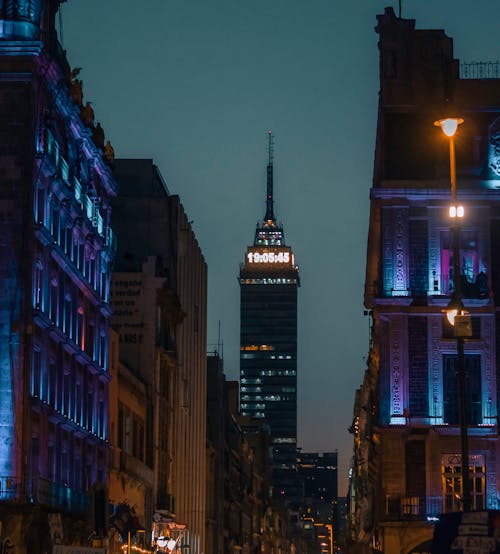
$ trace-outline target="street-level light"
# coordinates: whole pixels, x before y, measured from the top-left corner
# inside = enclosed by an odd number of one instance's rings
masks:
[[[453,137],[458,129],[458,126],[464,122],[463,118],[455,117],[448,117],[434,122],[434,125],[441,127],[444,134],[449,137]]]
[[[446,117],[448,118],[441,119],[434,122],[434,126],[439,126],[445,135],[449,138],[450,166],[451,195],[453,204],[456,201],[456,170],[455,149],[454,138],[459,125],[460,125],[465,121],[459,117]]]
[[[464,216],[464,207],[457,204],[455,141],[455,135],[459,126],[465,121],[459,117],[448,117],[434,122],[434,125],[439,126],[443,132],[449,139],[451,202],[449,213],[452,222],[451,227],[453,242],[453,278],[454,284],[452,297],[446,311],[447,319],[453,327],[453,335],[457,341],[457,367],[456,374],[457,378],[459,422],[461,445],[461,465],[463,504],[463,512],[470,511],[471,507],[471,500],[469,474],[469,450],[467,428],[466,398],[465,381],[466,374],[465,369],[464,340],[472,335],[471,322],[470,317],[464,309],[461,293],[460,258],[460,221]]]
[[[456,205],[454,204],[449,206],[449,214],[450,218],[454,219],[455,218],[463,218],[465,214],[464,206],[460,205]]]

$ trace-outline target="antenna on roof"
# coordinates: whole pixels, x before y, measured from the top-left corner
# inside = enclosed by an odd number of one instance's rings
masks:
[[[399,18],[401,18],[402,14],[402,4],[401,0],[398,0],[399,10]]]
[[[267,185],[266,208],[265,221],[275,221],[275,218],[273,208],[273,170],[274,148],[272,131],[270,129],[268,132],[268,154],[267,177]]]

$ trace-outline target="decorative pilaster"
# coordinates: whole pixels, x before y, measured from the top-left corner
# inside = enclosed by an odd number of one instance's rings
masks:
[[[408,404],[408,378],[407,333],[407,320],[406,316],[399,315],[390,318],[390,423],[394,425],[402,425],[406,423],[405,410]]]
[[[384,292],[385,296],[407,296],[409,287],[409,252],[408,229],[408,208],[396,207],[398,208],[386,207],[383,211],[383,264]]]
[[[442,314],[429,317],[428,340],[429,364],[430,371],[429,380],[429,407],[430,423],[433,425],[441,425],[444,421],[443,391],[442,354],[441,346],[442,338]]]
[[[486,425],[494,425],[496,422],[497,411],[496,392],[495,366],[494,347],[495,342],[494,325],[494,316],[482,316],[482,324],[481,333],[484,343],[482,350],[481,377],[482,387],[482,423]]]

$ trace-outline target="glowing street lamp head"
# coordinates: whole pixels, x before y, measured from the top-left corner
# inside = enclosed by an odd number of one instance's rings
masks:
[[[463,205],[451,205],[449,208],[449,214],[450,218],[463,218],[465,213]]]
[[[449,137],[453,137],[458,129],[458,126],[464,122],[463,118],[453,117],[445,118],[434,122],[434,125],[440,127],[445,135]]]
[[[451,299],[445,310],[446,317],[450,325],[454,326],[456,322],[456,317],[466,314],[465,308],[461,299],[459,295],[455,290]]]
[[[457,317],[458,311],[455,307],[454,309],[447,309],[446,312],[446,316],[450,325],[454,326],[455,320],[456,315]]]

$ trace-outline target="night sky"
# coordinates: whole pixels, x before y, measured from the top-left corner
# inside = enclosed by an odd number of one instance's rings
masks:
[[[284,224],[287,244],[292,245],[303,283],[299,291],[299,357],[298,364],[299,444],[305,451],[340,451],[340,493],[346,493],[346,478],[353,442],[347,430],[351,423],[355,389],[361,384],[368,350],[368,320],[363,314],[364,270],[378,95],[378,59],[376,17],[389,5],[398,13],[398,1],[376,0],[70,0],[62,6],[62,42],[73,67],[82,67],[84,102],[90,101],[118,157],[153,158],[167,182],[170,192],[179,195],[188,213],[208,265],[209,279],[208,322],[209,349],[217,343],[220,322],[227,378],[239,379],[239,288],[237,277],[247,244],[252,243],[256,221],[265,215],[267,130],[275,134],[275,214]],[[455,56],[463,61],[500,61],[498,0],[402,0],[402,16],[416,19],[416,28],[443,28],[454,40]]]

